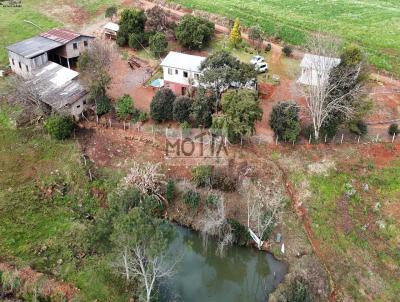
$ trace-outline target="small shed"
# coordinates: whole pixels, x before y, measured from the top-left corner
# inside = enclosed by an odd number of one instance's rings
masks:
[[[300,65],[301,69],[301,75],[297,82],[304,85],[311,86],[315,86],[319,83],[324,82],[328,80],[329,73],[331,69],[335,67],[339,64],[341,60],[339,58],[335,58],[310,54],[305,54],[302,60]]]
[[[106,38],[115,39],[116,39],[117,34],[119,30],[119,25],[115,23],[111,22],[108,22],[104,27],[104,33]]]

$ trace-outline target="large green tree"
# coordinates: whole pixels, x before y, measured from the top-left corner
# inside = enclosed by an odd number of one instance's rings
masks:
[[[262,111],[260,107],[256,92],[248,89],[239,89],[237,90],[229,90],[224,94],[221,102],[223,115],[215,116],[213,120],[213,128],[221,129],[223,133],[227,136],[230,142],[235,143],[239,141],[242,136],[251,135],[255,132],[255,123],[262,119]]]
[[[229,88],[242,88],[251,83],[256,85],[257,74],[253,67],[249,64],[243,63],[225,51],[220,51],[211,55],[201,63],[200,70],[202,71],[202,75],[200,78],[200,82],[206,87],[212,89],[217,97],[217,103],[220,99],[223,91]]]
[[[185,96],[180,96],[175,99],[175,100],[173,104],[173,119],[178,122],[182,123],[189,120],[190,113],[192,101],[189,97]]]
[[[171,120],[173,119],[173,104],[175,100],[176,96],[170,89],[166,88],[161,88],[163,89],[158,90],[152,100],[150,107],[150,112],[151,118],[157,122],[161,122]]]
[[[156,33],[150,37],[149,42],[150,49],[152,52],[156,57],[160,57],[167,49],[168,45],[168,40],[167,42],[165,34],[161,33],[162,32],[158,32]]]
[[[270,117],[269,123],[275,134],[279,139],[284,141],[291,142],[296,141],[301,129],[299,119],[299,113],[300,109],[295,102],[281,102],[274,106],[272,111]]]
[[[211,127],[212,121],[212,117],[217,99],[213,91],[207,90],[204,88],[200,87],[196,92],[194,99],[192,103],[191,112],[191,118],[195,126],[197,127],[201,126],[207,128]]]
[[[129,39],[133,35],[137,35],[135,36],[140,37],[144,33],[146,18],[144,11],[135,9],[124,9],[121,15],[120,22],[119,21],[120,27],[117,36],[117,42],[120,46],[124,46],[128,43]]]
[[[201,49],[208,45],[214,33],[214,24],[208,20],[198,17],[190,15],[185,15],[180,21],[175,30],[175,35],[179,43],[184,47],[190,49]]]

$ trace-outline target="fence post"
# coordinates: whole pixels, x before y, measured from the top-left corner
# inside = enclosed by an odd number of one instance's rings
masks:
[[[343,143],[344,135],[345,134],[342,134],[341,139],[341,145]]]
[[[99,118],[97,114],[96,115],[96,122],[97,126],[99,122]]]
[[[395,139],[396,133],[394,133],[392,137],[392,145]]]
[[[312,137],[310,133],[309,140],[309,144],[311,144],[311,137]]]
[[[278,136],[277,134],[275,141],[276,146],[278,143]]]
[[[357,142],[359,145],[360,140],[360,136],[358,136],[358,140]]]
[[[376,143],[378,143],[379,138],[379,134],[377,134],[376,139]]]
[[[243,144],[243,137],[241,135],[241,147]]]
[[[324,141],[326,144],[327,140],[327,135],[325,135]]]
[[[111,118],[109,118],[109,126],[111,129],[112,125]]]
[[[123,121],[123,126],[124,132],[126,130],[125,121]]]

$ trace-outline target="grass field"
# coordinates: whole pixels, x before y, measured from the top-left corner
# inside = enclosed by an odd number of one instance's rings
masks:
[[[363,46],[369,57],[370,62],[378,67],[394,73],[400,76],[400,3],[396,0],[360,0],[356,1],[340,0],[335,1],[327,0],[318,1],[280,0],[221,0],[217,1],[211,0],[172,0],[187,7],[204,10],[209,12],[221,14],[231,18],[239,17],[245,25],[259,24],[267,34],[278,37],[291,44],[302,45],[306,43],[309,32],[320,31],[341,37],[347,42],[355,42]]]

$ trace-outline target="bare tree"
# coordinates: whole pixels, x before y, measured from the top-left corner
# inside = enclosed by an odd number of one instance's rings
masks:
[[[225,248],[225,247],[231,245],[233,241],[233,236],[231,227],[228,222],[225,211],[224,200],[222,196],[217,196],[216,201],[215,207],[207,208],[204,216],[201,222],[201,232],[204,246],[207,247],[208,240],[209,236],[215,237],[219,241],[218,244],[217,253],[222,256]]]
[[[165,174],[161,172],[160,163],[155,164],[148,162],[141,164],[135,162],[126,177],[124,178],[123,183],[128,186],[135,185],[139,189],[141,193],[151,195],[155,197],[161,201],[166,201],[162,194],[162,190],[166,183]]]
[[[242,190],[245,196],[247,204],[247,225],[251,236],[256,243],[259,249],[260,249],[263,243],[262,238],[267,229],[280,221],[283,204],[283,195],[281,191],[269,187],[260,182],[253,183],[248,179],[244,179]]]
[[[147,19],[146,22],[146,27],[151,31],[163,32],[167,31],[170,27],[170,25],[168,21],[168,16],[166,11],[158,5],[157,5],[145,11]]]
[[[306,102],[306,108],[313,125],[315,139],[319,140],[321,127],[331,117],[333,113],[337,112],[346,117],[351,116],[354,112],[352,104],[347,100],[353,99],[361,94],[363,85],[359,82],[342,93],[334,93],[340,89],[340,87],[346,86],[349,81],[353,81],[359,77],[361,70],[361,65],[353,66],[350,68],[335,69],[335,77],[330,76],[332,70],[341,62],[337,59],[338,53],[338,41],[324,36],[320,34],[315,34],[309,41],[308,46],[310,51],[313,56],[309,56],[309,71],[302,75],[309,84],[303,90]]]
[[[154,290],[156,283],[163,279],[173,276],[175,267],[179,260],[176,260],[172,263],[169,262],[167,257],[164,253],[156,256],[149,257],[144,247],[136,246],[132,251],[132,258],[129,263],[129,268],[133,276],[139,277],[143,284],[145,289],[145,301],[148,302],[151,300],[152,293]]]

